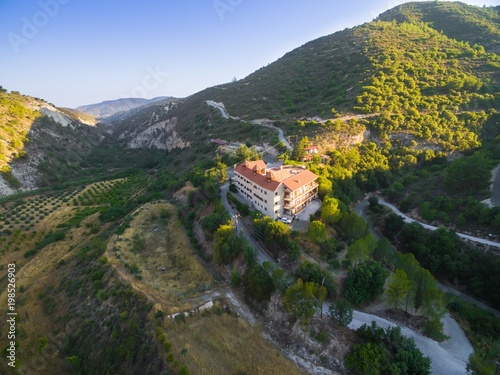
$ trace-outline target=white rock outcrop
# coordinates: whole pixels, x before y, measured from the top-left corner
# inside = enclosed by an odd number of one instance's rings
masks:
[[[73,119],[63,113],[55,108],[55,107],[50,108],[46,107],[42,107],[41,109],[40,107],[40,113],[47,116],[51,118],[56,122],[62,125],[63,126],[71,126],[73,123]]]
[[[177,117],[172,117],[172,118],[155,123],[152,124],[144,130],[134,134],[129,134],[123,133],[119,138],[126,138],[131,137],[126,146],[133,149],[140,148],[154,148],[167,150],[169,151],[176,148],[185,148],[190,146],[191,142],[186,142],[181,138],[176,130],[177,122]]]

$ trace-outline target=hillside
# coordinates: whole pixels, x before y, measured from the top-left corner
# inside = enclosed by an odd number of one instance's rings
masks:
[[[258,374],[270,374],[276,367],[289,374],[299,375],[305,373],[280,354],[279,349],[262,337],[260,327],[239,318],[242,308],[240,298],[235,296],[228,287],[220,284],[220,274],[210,263],[186,228],[177,206],[156,197],[169,197],[182,181],[163,173],[157,176],[140,173],[128,177],[33,194],[29,196],[4,198],[0,207],[0,267],[15,263],[17,283],[15,309],[18,313],[16,328],[17,366],[27,373],[48,374],[99,374],[108,372],[134,374],[202,374],[208,367],[219,373],[235,373],[243,369]],[[7,302],[7,286],[4,278],[0,301]],[[4,360],[0,367],[5,373],[9,368]],[[3,347],[9,346],[4,336],[0,341]],[[0,328],[7,329],[5,320]]]
[[[473,148],[481,144],[481,130],[495,108],[500,107],[500,56],[496,53],[498,25],[498,8],[478,8],[455,3],[418,2],[396,8],[380,16],[379,20],[329,35],[307,43],[239,81],[209,88],[189,97],[169,113],[177,118],[179,136],[187,140],[203,123],[198,121],[199,117],[192,116],[193,111],[204,111],[207,99],[223,103],[230,115],[245,121],[266,118],[283,128],[287,134],[323,139],[334,138],[339,131],[349,134],[351,126],[358,126],[357,121],[339,123],[336,119],[351,114],[366,114],[370,117],[361,121],[361,126],[371,130],[376,142],[395,136],[409,137],[426,148],[448,152]],[[217,137],[224,139],[231,136],[231,132],[221,130]],[[480,39],[474,39],[479,30],[483,30]],[[462,26],[453,28],[458,18]],[[335,142],[329,142],[331,148],[336,148]],[[316,119],[297,122],[303,118]],[[322,148],[328,150],[328,141]],[[431,17],[438,17],[433,23]]]
[[[475,44],[481,45],[489,52],[500,53],[500,6],[494,7],[485,7],[481,8],[469,5],[459,2],[441,2],[430,1],[426,2],[411,2],[397,6],[381,14],[376,20],[391,22],[390,21],[395,20],[399,23],[406,22],[422,22],[427,23],[434,29],[441,32],[450,38],[468,42],[471,46]]]
[[[480,202],[491,197],[491,176],[500,163],[500,57],[498,53],[498,8],[469,7],[460,3],[418,2],[396,7],[371,22],[311,41],[239,81],[205,89],[186,98],[122,99],[71,109],[59,108],[38,98],[0,90],[0,269],[10,272],[15,263],[16,353],[19,374],[284,374],[429,373],[431,361],[397,330],[385,333],[373,327],[354,331],[347,321],[352,311],[376,315],[413,329],[419,347],[448,349],[462,346],[447,339],[451,313],[463,326],[454,328],[468,345],[455,372],[461,374],[473,346],[470,362],[475,374],[491,374],[500,347],[498,319],[441,292],[443,285],[498,309],[500,305],[500,259],[490,246],[461,241],[456,231],[499,242],[500,207],[489,207]],[[262,215],[243,202],[236,188],[227,183],[234,163],[262,157],[257,151],[271,151],[286,163],[305,168],[317,175],[319,211],[288,224]],[[430,233],[417,223],[409,224],[379,204],[379,195],[417,220],[440,228]],[[0,278],[0,302],[8,307],[10,279]],[[305,160],[305,147],[318,146],[320,152]],[[2,361],[0,373],[9,373],[7,361]],[[10,328],[6,318],[0,324],[3,333]],[[11,344],[2,334],[0,344],[4,348]],[[294,148],[289,150],[282,139],[287,137]],[[438,375],[448,375],[446,365]]]
[[[270,144],[277,143],[275,132],[267,128],[253,125],[239,120],[223,118],[218,110],[209,106],[204,102],[193,98],[186,102],[169,101],[165,103],[152,104],[129,111],[113,121],[100,123],[99,127],[115,139],[115,143],[126,150],[142,150],[150,148],[154,150],[164,150],[168,156],[165,161],[179,170],[189,170],[193,165],[207,162],[207,157],[212,160],[217,146],[209,140],[216,138],[221,138],[231,142],[257,144]]]
[[[265,118],[276,119],[317,116],[332,118],[331,108],[341,112],[356,112],[355,99],[364,92],[363,86],[369,84],[370,76],[380,71],[381,67],[374,63],[392,48],[400,49],[406,53],[405,60],[406,67],[411,70],[410,64],[424,76],[428,76],[429,80],[417,89],[439,87],[443,75],[476,75],[490,83],[488,88],[492,93],[498,91],[498,56],[494,54],[499,45],[500,35],[498,8],[480,8],[458,3],[419,2],[406,4],[386,12],[379,17],[380,21],[397,24],[376,27],[377,23],[370,23],[335,33],[312,41],[286,54],[280,59],[236,82],[210,88],[194,95],[189,100],[209,99],[224,103],[230,114],[246,119]],[[416,56],[414,51],[420,52],[437,48],[441,54],[436,63],[442,68],[447,67],[446,71],[437,72],[433,63],[422,67],[421,58],[433,59],[433,56]],[[373,44],[379,41],[378,37],[386,41],[375,50]],[[413,31],[409,30],[408,24],[412,24]],[[429,23],[427,28],[421,22]]]
[[[353,28],[346,30],[314,40],[286,54],[280,59],[236,82],[210,88],[190,97],[188,100],[211,100],[224,103],[231,114],[246,119],[267,118],[275,120],[284,118],[310,116],[332,117],[331,107],[348,112],[353,101],[360,92],[361,87],[357,84],[366,78],[370,62],[363,52],[364,45],[355,37]]]
[[[500,57],[494,53],[498,28],[498,8],[477,8],[458,3],[419,2],[397,7],[381,15],[379,20],[329,35],[307,43],[239,81],[206,89],[183,100],[169,98],[141,99],[122,99],[80,107],[79,110],[95,111],[96,116],[107,116],[99,128],[105,132],[107,145],[132,150],[145,149],[175,151],[178,165],[190,167],[213,151],[210,139],[217,138],[235,142],[273,145],[277,144],[276,133],[269,129],[251,124],[251,120],[265,118],[284,130],[287,135],[298,138],[306,135],[316,140],[323,152],[361,141],[368,135],[379,145],[394,139],[406,139],[405,147],[411,140],[418,144],[417,149],[449,152],[467,150],[482,145],[483,125],[488,124],[493,110],[500,106]],[[209,100],[222,103],[233,118],[223,119],[219,112],[205,103]],[[487,135],[492,138],[498,131],[490,127]],[[472,40],[481,29],[481,40]],[[84,119],[73,112],[73,118]]]
[[[0,93],[0,166],[2,173],[0,177],[1,195],[12,192],[19,188],[28,189],[46,185],[51,181],[55,182],[62,171],[52,173],[61,168],[65,170],[79,164],[81,157],[87,155],[92,148],[100,142],[102,135],[100,131],[93,126],[95,122],[93,118],[84,114],[57,108],[41,99],[31,97],[14,92],[9,93],[5,91]]]

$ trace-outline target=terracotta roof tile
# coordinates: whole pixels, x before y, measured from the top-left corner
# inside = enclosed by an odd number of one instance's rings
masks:
[[[309,170],[298,168],[281,168],[279,167],[265,170],[266,164],[261,160],[252,162],[246,161],[236,166],[235,171],[257,185],[268,190],[275,191],[280,185],[282,183],[289,189],[293,191],[317,179],[317,176]],[[273,179],[266,178],[266,175]],[[259,171],[264,171],[262,175]]]
[[[308,184],[313,181],[317,179],[317,175],[308,170],[304,170],[299,173],[283,181],[284,185],[289,189],[293,191],[303,186]]]
[[[256,168],[261,170],[266,168],[265,162],[261,160],[255,162],[250,162],[246,161],[236,166],[235,171],[247,179],[260,186],[268,190],[275,191],[279,186],[281,182],[274,180],[267,180],[265,174],[255,173],[257,172],[253,170],[255,166]]]

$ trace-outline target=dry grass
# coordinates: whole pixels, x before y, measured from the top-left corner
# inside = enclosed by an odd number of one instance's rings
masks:
[[[164,331],[167,340],[172,343],[172,347],[178,350],[187,349],[187,354],[183,356],[174,352],[175,356],[186,364],[191,374],[248,374],[277,375],[281,374],[292,375],[305,373],[290,361],[281,355],[275,347],[261,336],[260,329],[249,325],[246,321],[224,314],[218,315],[213,313],[203,317],[199,316],[186,318],[186,323],[175,321],[167,321]]]
[[[58,225],[73,217],[78,208],[72,207],[72,200],[97,184],[92,184],[83,189],[79,188],[62,193],[33,196],[16,202],[8,202],[0,207],[0,224],[4,230],[9,229],[11,234],[0,236],[0,269],[6,273],[7,264],[16,262],[16,310],[18,319],[16,337],[21,345],[16,358],[21,367],[17,372],[21,374],[44,374],[63,373],[62,364],[59,358],[59,349],[62,345],[63,331],[56,335],[54,330],[55,324],[53,315],[49,315],[44,311],[41,296],[51,287],[56,287],[60,284],[59,273],[54,271],[60,260],[73,256],[73,250],[86,243],[92,238],[85,223],[99,223],[98,213],[86,218],[79,227],[70,229],[63,240],[50,244],[42,249],[33,257],[26,259],[23,254],[31,248],[49,232],[57,230]],[[7,300],[5,278],[3,278],[0,296],[0,305],[7,306]],[[49,337],[49,344],[41,354],[38,350],[38,339],[43,336]],[[112,188],[118,180],[102,182],[99,190],[104,192]],[[6,337],[2,336],[0,342],[1,347],[6,347]],[[5,333],[5,321],[0,326]],[[99,229],[104,230],[106,226]]]
[[[88,230],[83,224],[81,227],[72,229],[68,232],[65,239],[51,244],[42,249],[36,256],[27,260],[23,255],[28,248],[24,248],[18,252],[11,252],[3,256],[2,269],[6,270],[6,264],[16,262],[16,310],[18,314],[17,333],[21,351],[18,351],[17,362],[21,365],[20,374],[45,374],[64,373],[61,367],[58,348],[62,346],[61,336],[54,335],[54,325],[53,316],[46,314],[43,308],[42,301],[39,297],[50,287],[56,287],[60,284],[59,274],[53,270],[60,260],[71,256],[78,245],[85,244],[89,239]],[[54,229],[67,218],[70,208],[65,206],[54,213],[43,222],[38,224],[48,230]],[[49,343],[42,353],[38,353],[38,339],[43,336],[49,337]],[[0,306],[6,306],[7,302],[6,288],[2,288],[0,296]],[[96,220],[97,214],[84,220],[82,224]],[[6,344],[5,337],[1,336],[0,342],[3,348]],[[2,331],[6,331],[4,325]]]
[[[119,272],[134,288],[139,290],[161,305],[164,311],[176,311],[182,307],[183,300],[209,288],[213,282],[213,278],[194,253],[193,249],[177,216],[175,207],[167,203],[145,204],[135,212],[130,227],[121,235],[117,235],[109,242],[107,254],[111,261],[117,268]],[[140,280],[136,277],[124,266],[136,265],[140,271]],[[161,212],[168,212],[170,217],[162,219]]]
[[[174,198],[181,203],[185,205],[187,204],[188,196],[190,192],[198,190],[192,184],[190,181],[186,182],[185,186],[180,189],[174,194]]]
[[[301,234],[299,238],[300,244],[303,251],[304,252],[309,255],[316,259],[320,259],[321,255],[321,248],[319,244],[312,241],[309,237],[307,233],[303,234]]]
[[[205,289],[213,280],[193,252],[188,239],[176,215],[175,207],[167,203],[146,204],[137,210],[129,229],[109,242],[107,254],[123,279],[155,303],[155,311],[160,310],[167,312],[185,311],[200,304],[200,289]],[[172,343],[173,353],[177,361],[187,366],[191,374],[236,374],[240,372],[250,374],[303,374],[291,361],[282,356],[276,348],[261,336],[259,327],[252,327],[243,319],[213,312],[186,318],[186,324],[181,321],[165,319],[164,333],[168,341]],[[141,271],[142,280],[138,280],[130,271],[125,268],[123,264],[136,264]],[[142,247],[138,252],[134,252],[134,236],[142,239]],[[159,213],[163,210],[167,210],[172,214],[168,219],[162,220]],[[181,354],[182,349],[187,349],[186,355]],[[162,266],[167,271],[161,271]]]
[[[0,268],[5,271],[8,263],[16,262],[18,329],[17,333],[20,344],[17,359],[21,367],[18,374],[64,374],[65,368],[59,350],[63,344],[63,339],[70,326],[61,325],[54,319],[63,315],[65,300],[58,297],[56,302],[58,307],[53,314],[46,314],[41,296],[51,287],[57,288],[61,284],[60,274],[56,269],[61,259],[70,260],[78,249],[94,237],[87,224],[99,224],[98,213],[86,218],[79,227],[69,229],[64,239],[50,244],[42,249],[33,257],[26,259],[23,254],[31,248],[36,241],[72,217],[78,209],[72,206],[73,197],[89,189],[77,191],[64,203],[64,195],[45,200],[43,204],[54,208],[43,218],[34,222],[30,232],[20,230],[21,234],[38,233],[30,240],[28,234],[22,241],[16,239],[19,251],[6,251],[0,259]],[[156,305],[151,314],[152,320],[155,311],[162,310],[168,313],[188,310],[204,302],[207,297],[204,291],[214,286],[213,278],[195,254],[177,215],[177,209],[164,201],[143,205],[134,214],[129,228],[121,235],[113,235],[109,240],[106,255],[115,267],[120,278],[150,299]],[[235,374],[239,372],[250,374],[303,374],[292,362],[280,355],[278,349],[262,337],[260,327],[252,327],[243,319],[214,312],[187,318],[187,323],[165,320],[164,331],[168,341],[172,343],[172,352],[181,364],[185,363],[192,374]],[[41,354],[38,350],[38,339],[44,336],[49,337],[49,344]],[[37,201],[41,206],[41,197],[29,199],[21,210],[31,210]],[[136,264],[140,272],[141,281],[124,264]],[[6,288],[2,287],[0,294],[0,304],[6,306]],[[212,294],[224,294],[223,289],[211,289]],[[0,346],[6,347],[6,337],[0,337]],[[188,349],[184,356],[181,352],[183,348]],[[5,321],[0,327],[5,332]],[[14,208],[4,208],[4,212]],[[101,226],[100,231],[107,229]]]

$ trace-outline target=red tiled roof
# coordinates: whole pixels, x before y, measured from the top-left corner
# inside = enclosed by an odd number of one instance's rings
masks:
[[[280,182],[275,180],[267,180],[265,173],[266,164],[262,159],[257,161],[246,161],[240,164],[235,167],[234,171],[238,173],[247,179],[267,190],[274,191],[280,186]],[[257,171],[264,169],[264,174],[257,173]]]
[[[246,161],[236,166],[235,171],[254,183],[268,190],[275,191],[280,185],[282,183],[289,189],[293,191],[317,179],[317,176],[309,170],[294,168],[276,168],[265,170],[265,163],[261,160],[254,162],[250,162]],[[266,179],[266,173],[268,173],[272,180]],[[261,172],[264,168],[264,174],[258,173],[259,169]]]
[[[300,173],[293,175],[287,179],[283,181],[286,187],[292,191],[293,191],[317,179],[317,175],[308,170],[302,170]]]
[[[306,147],[305,146],[304,151],[315,150],[313,149],[318,149],[318,147],[316,146],[309,146],[311,147]]]

